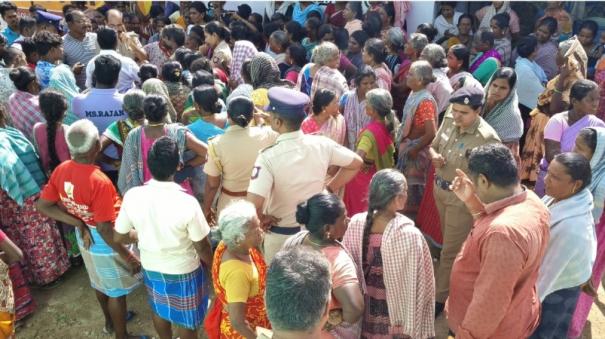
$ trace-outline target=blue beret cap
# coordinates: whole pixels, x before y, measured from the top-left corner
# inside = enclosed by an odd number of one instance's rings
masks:
[[[282,87],[274,87],[268,90],[269,105],[267,111],[272,112],[284,118],[304,118],[306,115],[305,109],[308,105],[310,101],[309,97],[305,94],[299,91]]]
[[[470,106],[479,106],[483,104],[484,95],[484,91],[482,89],[470,86],[466,87],[463,87],[455,91],[452,95],[450,99],[450,103],[464,104]]]

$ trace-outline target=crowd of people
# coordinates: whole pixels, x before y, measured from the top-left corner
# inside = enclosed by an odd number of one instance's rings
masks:
[[[436,20],[412,28],[405,23],[411,2],[272,2],[273,12],[258,14],[242,2],[235,11],[224,11],[224,2],[180,2],[153,3],[150,7],[118,2],[91,9],[81,2],[65,5],[60,16],[34,4],[25,15],[12,2],[0,2],[0,14],[5,24],[0,39],[0,337],[13,338],[16,326],[37,308],[29,287],[54,288],[69,269],[84,266],[104,317],[103,332],[121,339],[147,337],[128,333],[127,322],[136,315],[127,308],[127,296],[144,284],[155,330],[160,338],[196,338],[201,328],[209,338],[434,338],[436,318],[444,312],[452,338],[580,338],[605,269],[605,42],[595,21],[581,19],[576,24],[561,2],[549,2],[528,36],[520,35],[520,19],[508,2],[494,1],[474,13],[461,13],[456,2],[439,2]]]

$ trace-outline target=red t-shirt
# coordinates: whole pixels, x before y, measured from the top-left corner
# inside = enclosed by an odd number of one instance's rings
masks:
[[[72,215],[83,220],[87,224],[94,227],[97,223],[104,222],[114,222],[118,214],[121,202],[116,190],[111,181],[97,166],[88,164],[81,164],[72,160],[68,160],[59,165],[52,173],[48,183],[44,188],[41,194],[41,198],[49,201],[58,202]]]

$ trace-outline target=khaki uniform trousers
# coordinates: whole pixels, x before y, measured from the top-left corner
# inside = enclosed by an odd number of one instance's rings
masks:
[[[453,192],[444,190],[435,185],[434,188],[434,196],[440,219],[443,242],[438,267],[436,271],[436,302],[445,303],[448,296],[449,290],[450,275],[454,261],[468,235],[473,224],[473,218],[465,205],[457,198]]]
[[[283,246],[286,241],[292,235],[284,235],[271,232],[267,232],[264,236],[263,249],[263,253],[265,262],[268,266],[276,254]]]

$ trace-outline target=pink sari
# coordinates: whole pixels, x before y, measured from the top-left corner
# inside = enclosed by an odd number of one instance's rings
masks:
[[[341,145],[344,145],[345,139],[346,134],[345,133],[346,126],[344,117],[340,114],[335,117],[332,117],[320,126],[316,122],[311,115],[306,118],[301,125],[301,129],[304,134],[321,135],[329,138]]]
[[[370,181],[375,173],[380,170],[394,167],[394,147],[391,135],[384,125],[373,120],[366,128],[362,130],[358,139],[361,140],[363,136],[367,136],[372,142],[372,147],[367,154],[375,162],[370,166],[365,167],[345,186],[344,202],[347,209],[347,215],[350,216],[367,211],[368,207],[368,193]]]

